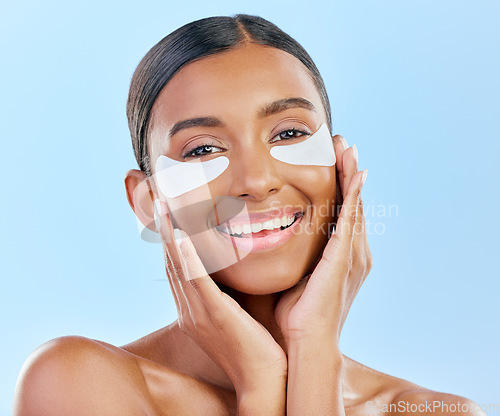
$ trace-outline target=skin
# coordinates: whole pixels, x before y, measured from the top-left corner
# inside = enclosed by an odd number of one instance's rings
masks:
[[[186,230],[206,225],[213,216],[213,204],[200,207],[195,218],[179,211],[165,215],[170,206],[189,206],[193,193],[162,204],[161,229],[167,273],[180,318],[173,323],[122,348],[81,337],[62,337],[46,343],[33,352],[23,367],[16,391],[14,415],[198,415],[340,415],[389,414],[384,407],[391,404],[423,405],[435,401],[463,406],[456,414],[483,415],[470,400],[457,396],[435,392],[369,368],[341,354],[338,340],[349,309],[373,263],[368,245],[361,196],[363,172],[358,171],[357,151],[340,136],[333,137],[337,162],[335,167],[289,166],[268,156],[272,141],[282,130],[301,127],[313,133],[326,119],[321,99],[305,67],[295,58],[282,51],[252,44],[247,45],[189,64],[176,74],[159,96],[154,108],[154,127],[149,151],[152,162],[161,154],[180,160],[186,147],[205,143],[208,136],[231,161],[227,171],[208,185],[211,195],[229,196],[244,202],[251,213],[288,205],[304,207],[304,220],[315,233],[298,232],[283,246],[273,250],[253,253],[217,273],[206,274],[203,262],[209,246],[223,255],[227,249],[211,230],[201,238],[184,238],[177,244],[173,234],[174,226]],[[136,215],[153,229],[153,200],[161,197],[153,176],[148,180],[140,170],[129,170],[125,179],[128,200]],[[272,102],[297,96],[312,102],[314,110],[295,107],[262,117],[261,109]],[[224,125],[184,129],[167,140],[166,132],[180,120],[209,116],[218,118]],[[340,216],[322,215],[317,207],[341,204]],[[320,230],[337,219],[336,231],[330,239]],[[418,414],[400,409],[391,414]],[[430,414],[446,414],[439,408]]]

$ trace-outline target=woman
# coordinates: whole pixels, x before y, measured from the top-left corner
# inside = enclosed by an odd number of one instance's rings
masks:
[[[125,179],[128,201],[141,222],[161,234],[167,273],[180,318],[172,324],[121,348],[81,337],[62,337],[44,344],[27,360],[16,394],[14,415],[233,415],[441,414],[482,414],[470,400],[429,390],[369,368],[342,355],[339,346],[340,333],[351,305],[372,264],[360,194],[367,172],[358,170],[357,149],[339,136],[331,137],[330,107],[323,81],[314,63],[299,44],[268,21],[258,17],[241,15],[204,19],[186,25],[164,38],[146,54],[132,77],[127,112],[134,150],[141,170],[130,169]]]

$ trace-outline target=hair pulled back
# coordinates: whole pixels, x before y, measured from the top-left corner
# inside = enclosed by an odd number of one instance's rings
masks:
[[[243,14],[238,14],[233,17],[221,16],[205,18],[186,24],[168,35],[151,48],[139,63],[132,77],[126,110],[134,153],[140,169],[148,176],[152,175],[148,150],[148,139],[151,123],[153,106],[162,89],[183,66],[208,56],[223,52],[250,42],[283,50],[300,60],[309,71],[319,93],[327,115],[328,123],[331,131],[331,109],[322,77],[310,56],[299,43],[272,23],[260,17]]]

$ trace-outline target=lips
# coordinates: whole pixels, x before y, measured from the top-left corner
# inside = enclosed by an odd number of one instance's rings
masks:
[[[300,209],[289,208],[287,209],[275,210],[258,213],[249,213],[245,216],[241,216],[233,218],[216,227],[218,234],[226,241],[244,251],[257,251],[276,248],[289,240],[294,234],[297,224],[300,223],[305,213]]]
[[[292,215],[284,215],[280,217],[276,217],[260,222],[257,221],[253,222],[244,222],[234,223],[233,221],[229,221],[229,223],[225,223],[217,227],[220,232],[225,233],[233,237],[240,238],[255,238],[262,237],[280,231],[282,231],[292,226],[297,220],[303,216],[303,212],[298,212]]]
[[[258,237],[268,235],[274,232],[282,231],[291,226],[300,218],[305,214],[300,209],[286,208],[288,209],[275,210],[257,213],[249,213],[246,215],[234,217],[216,227],[219,232],[227,234],[233,237],[240,238]]]

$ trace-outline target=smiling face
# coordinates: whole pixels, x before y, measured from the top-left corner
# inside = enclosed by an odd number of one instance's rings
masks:
[[[216,271],[210,275],[217,281],[238,291],[250,294],[267,294],[284,290],[296,284],[308,271],[321,253],[326,243],[333,212],[335,193],[335,166],[311,166],[305,156],[304,165],[296,165],[277,160],[269,151],[276,146],[288,146],[305,140],[327,122],[327,117],[316,87],[307,69],[298,59],[283,51],[250,43],[237,48],[190,63],[180,70],[163,89],[154,105],[149,156],[153,166],[151,186],[156,197],[166,201],[172,211],[174,225],[189,233],[203,262]],[[161,155],[182,162],[197,160],[205,162],[226,157],[230,162],[222,173],[206,185],[173,198],[166,198],[157,181],[155,163]],[[229,200],[246,209],[247,215],[222,223],[220,212]],[[226,261],[234,257],[235,247],[246,254],[237,261]],[[228,267],[215,267],[224,264]]]

